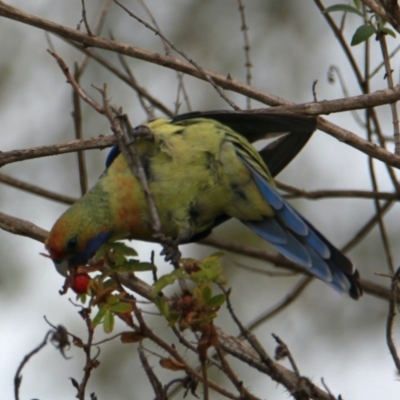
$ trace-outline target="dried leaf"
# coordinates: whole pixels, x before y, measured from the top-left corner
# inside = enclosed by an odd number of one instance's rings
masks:
[[[123,332],[120,337],[121,342],[125,344],[130,343],[135,343],[139,342],[145,338],[141,333],[137,332]]]
[[[184,370],[185,368],[184,364],[170,358],[164,359],[166,358],[162,359],[161,359],[159,363],[163,368],[168,369],[174,371]]]

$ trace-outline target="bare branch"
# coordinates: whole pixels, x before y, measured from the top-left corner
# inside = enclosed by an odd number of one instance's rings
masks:
[[[168,396],[161,383],[154,372],[153,371],[149,364],[142,345],[141,342],[138,347],[138,351],[140,360],[147,376],[152,387],[157,400],[168,400]]]
[[[34,147],[32,148],[17,150],[6,152],[0,152],[0,167],[12,163],[20,161],[61,154],[75,152],[79,150],[102,149],[113,146],[117,140],[115,136],[111,135],[109,136],[70,141],[52,145]]]
[[[10,186],[27,192],[42,197],[62,203],[67,204],[72,204],[79,199],[68,196],[63,195],[47,190],[35,185],[30,184],[0,173],[0,182]]]
[[[0,213],[0,228],[8,232],[19,235],[31,238],[38,241],[43,243],[48,234],[47,231],[28,221],[13,217],[1,212]]]

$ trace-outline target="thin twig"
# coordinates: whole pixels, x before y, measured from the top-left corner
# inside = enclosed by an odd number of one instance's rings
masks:
[[[400,373],[400,359],[394,342],[392,337],[392,333],[394,321],[396,314],[396,309],[398,290],[399,281],[400,275],[400,267],[394,274],[391,281],[391,295],[390,297],[388,314],[386,326],[386,336],[387,344],[395,365],[398,373]]]
[[[104,2],[100,9],[95,26],[93,30],[93,35],[98,35],[100,34],[105,21],[106,16],[108,12],[112,0],[104,0]],[[81,76],[86,68],[88,64],[89,58],[87,54],[84,54],[80,61],[76,70],[76,75]]]
[[[250,43],[248,35],[248,31],[249,29],[246,23],[245,12],[244,13],[245,7],[242,0],[238,0],[238,8],[241,20],[241,30],[243,33],[244,45],[243,50],[244,48],[245,57],[246,79],[246,84],[251,86],[252,74],[251,70],[252,66],[250,49],[251,51]],[[247,96],[247,109],[251,109],[251,99]]]
[[[93,35],[92,31],[91,30],[88,22],[87,19],[86,11],[85,0],[81,0],[82,8],[82,19],[85,25],[87,33],[91,36]]]
[[[323,377],[322,379],[321,377],[321,382],[323,386],[329,395],[330,395],[331,399],[332,400],[336,400],[335,396],[334,396],[329,388],[325,382]],[[341,400],[341,396],[340,398],[337,400]]]
[[[77,140],[81,140],[83,138],[82,127],[82,118],[80,96],[76,90],[72,90],[73,108],[72,114],[74,123],[75,137]],[[79,177],[82,197],[88,190],[88,182],[85,155],[84,151],[78,151],[77,154],[78,163]],[[78,84],[80,79],[81,73],[79,72],[79,68],[77,64],[75,64],[75,68],[74,77]]]
[[[14,392],[15,400],[19,400],[20,399],[19,395],[19,391],[22,380],[22,376],[21,374],[22,370],[24,367],[34,355],[38,353],[42,348],[46,346],[49,336],[55,331],[49,330],[46,334],[42,342],[28,354],[24,356],[23,360],[22,360],[17,369],[16,373],[14,377]]]
[[[283,196],[288,199],[305,198],[315,200],[327,198],[356,198],[367,199],[390,200],[399,200],[400,196],[395,192],[378,192],[363,190],[326,190],[306,191],[290,185],[288,185],[279,181],[275,181],[278,188],[288,193]]]
[[[94,335],[94,329],[92,326],[92,322],[90,318],[90,314],[88,310],[83,309],[80,313],[86,324],[88,335],[86,343],[83,346],[83,350],[85,354],[85,367],[83,368],[84,372],[81,382],[78,386],[78,392],[76,396],[79,400],[85,400],[85,395],[86,387],[91,375],[92,370],[97,367],[98,362],[97,359],[100,353],[100,349],[99,347],[97,353],[93,358],[91,354],[92,350],[92,346]]]
[[[379,33],[378,36],[381,47],[383,58],[385,65],[386,75],[389,88],[393,88],[394,85],[388,50],[386,41],[386,37],[383,33]],[[396,104],[395,102],[390,103],[390,107],[392,114],[392,120],[394,132],[395,152],[396,154],[400,154],[400,133],[399,122]]]
[[[370,79],[378,73],[383,66],[384,68],[385,63],[384,59],[382,62],[378,64],[376,68],[369,74],[368,79]],[[398,45],[389,55],[389,59],[392,59],[400,50],[400,45]]]

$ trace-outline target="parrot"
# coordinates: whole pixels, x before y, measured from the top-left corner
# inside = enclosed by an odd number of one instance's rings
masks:
[[[134,146],[143,167],[161,224],[162,234],[178,245],[197,241],[208,236],[215,227],[231,218],[236,218],[268,243],[279,253],[340,292],[346,292],[355,300],[362,295],[358,272],[348,258],[330,242],[277,191],[273,178],[296,156],[316,129],[316,118],[296,114],[220,110],[188,113],[169,118],[158,118],[142,124],[132,130],[139,133],[129,146]],[[110,151],[106,161],[106,169],[95,186],[61,215],[52,228],[45,242],[45,246],[58,271],[65,275],[68,268],[85,265],[104,243],[125,239],[155,242],[149,205],[137,174],[132,172],[119,148],[116,144]],[[287,132],[288,134],[267,145],[258,152],[251,143]]]

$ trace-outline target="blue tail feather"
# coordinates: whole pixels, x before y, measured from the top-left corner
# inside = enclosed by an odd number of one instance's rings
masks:
[[[284,229],[280,226],[278,222],[271,218],[268,218],[261,221],[251,222],[244,222],[247,226],[261,237],[272,244],[279,245],[283,245],[287,243],[287,235]]]
[[[310,270],[310,272],[314,274],[317,277],[328,283],[333,283],[333,275],[331,269],[326,261],[317,254],[315,250],[308,245],[306,245],[306,247],[311,258],[312,262],[312,266]]]
[[[261,221],[241,221],[258,235],[267,241],[280,253],[290,260],[308,269],[312,274],[321,279],[340,292],[347,291],[353,298],[357,298],[361,295],[362,291],[358,281],[358,274],[349,259],[336,248],[297,211],[281,196],[262,174],[255,169],[249,162],[242,157],[243,161],[251,172],[256,184],[264,198],[276,214],[272,217],[266,217]]]
[[[242,221],[243,223],[261,237],[267,241],[280,253],[292,261],[299,264],[305,268],[309,269],[312,268],[312,263],[308,252],[304,245],[297,240],[288,230],[284,231],[284,227],[280,227],[284,235],[285,236],[274,236],[274,232],[270,231],[269,228],[272,224],[271,223],[273,220],[273,224],[279,226],[279,221],[275,220],[272,218],[266,218],[261,221]]]
[[[299,235],[306,236],[308,232],[307,226],[300,215],[291,207],[287,204],[285,200],[276,192],[272,186],[267,183],[265,179],[260,174],[256,173],[252,170],[255,181],[258,187],[270,206],[279,214],[282,220],[286,226]]]

